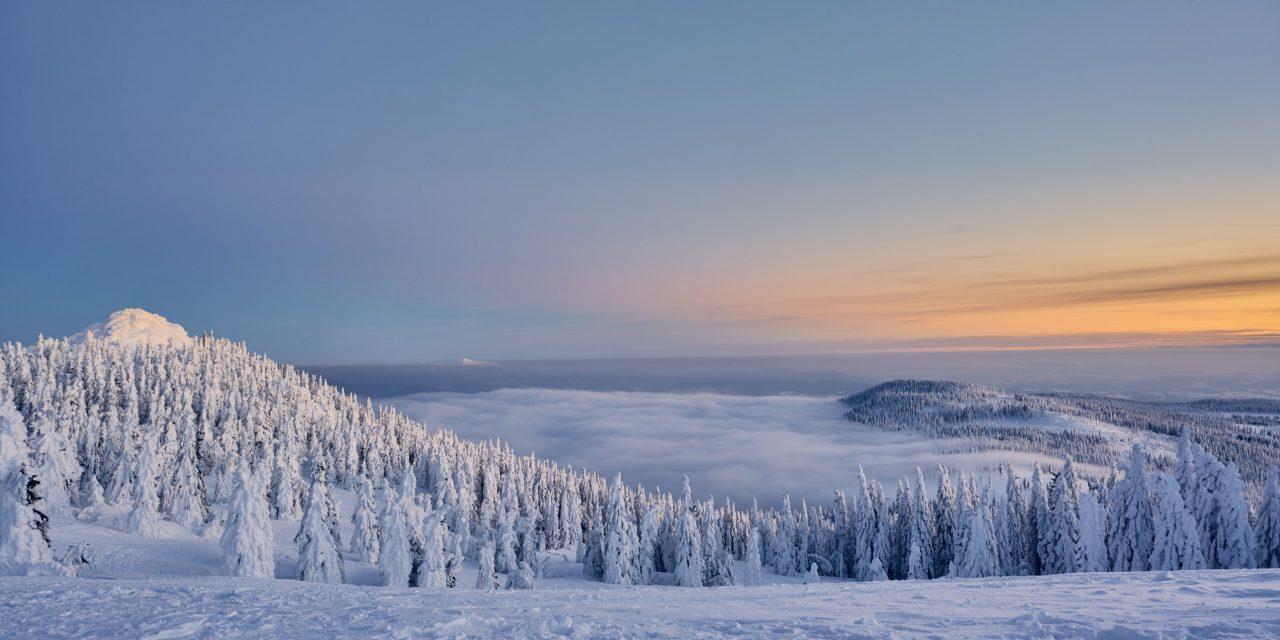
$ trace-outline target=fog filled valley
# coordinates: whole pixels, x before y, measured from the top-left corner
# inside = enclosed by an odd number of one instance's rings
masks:
[[[414,634],[471,637],[689,637],[692,624],[705,636],[896,637],[901,635],[1135,637],[1256,637],[1280,630],[1280,493],[1274,468],[1280,403],[1264,398],[1155,403],[1064,393],[1010,393],[971,383],[899,379],[840,398],[511,389],[472,394],[422,394],[376,404],[213,335],[194,338],[156,315],[128,309],[70,339],[6,345],[0,355],[0,574],[0,597],[0,634],[38,625],[55,636],[190,637],[319,635],[340,614],[351,632],[386,632],[410,618]],[[1158,593],[1171,608],[1100,610],[1101,602]],[[973,588],[1030,603],[1012,612],[973,606]],[[110,605],[67,616],[83,597]],[[703,605],[698,610],[669,611],[690,596]],[[634,478],[667,478],[662,489]]]

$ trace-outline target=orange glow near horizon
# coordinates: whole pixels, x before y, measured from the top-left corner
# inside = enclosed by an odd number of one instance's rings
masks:
[[[995,256],[936,261],[897,270],[872,271],[840,280],[815,276],[753,282],[754,288],[725,284],[700,290],[697,302],[680,310],[688,317],[750,335],[830,347],[935,349],[1104,347],[1236,344],[1280,341],[1280,251],[1161,263],[1128,262],[1106,270],[1033,267],[1018,256]]]

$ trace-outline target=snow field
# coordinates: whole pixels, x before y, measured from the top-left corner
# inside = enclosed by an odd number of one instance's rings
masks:
[[[297,581],[214,577],[134,579],[0,578],[0,636],[58,638],[465,638],[833,638],[852,639],[941,638],[1080,638],[1090,640],[1216,638],[1264,639],[1280,637],[1280,569],[1116,574],[1080,574],[1042,577],[767,586],[691,589],[657,586],[627,588],[550,579],[548,587],[530,591],[431,590],[314,584]]]
[[[475,591],[475,564],[469,562],[457,589],[431,590],[377,586],[377,568],[349,557],[346,562],[347,585],[327,585],[295,581],[297,521],[273,521],[277,580],[220,577],[221,552],[215,544],[162,520],[160,538],[144,538],[113,529],[128,513],[106,511],[94,523],[57,515],[52,527],[56,552],[73,543],[88,543],[94,562],[79,578],[0,578],[0,638],[399,638],[868,638],[1080,638],[1089,639],[1280,638],[1280,569],[1078,574],[1050,576],[863,583],[831,580],[803,586],[799,577],[764,576],[767,584],[757,587],[682,588],[673,586],[620,587],[587,580],[568,552],[548,553],[547,572],[532,591]],[[348,540],[351,493],[336,492]]]

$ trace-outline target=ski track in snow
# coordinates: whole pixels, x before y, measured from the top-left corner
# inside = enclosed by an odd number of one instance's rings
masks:
[[[123,510],[113,510],[91,523],[56,515],[52,530],[57,551],[78,542],[88,543],[94,563],[78,578],[0,578],[0,638],[118,638],[122,639],[207,638],[816,638],[1080,638],[1091,640],[1222,638],[1280,638],[1280,570],[1081,574],[1060,576],[864,583],[831,580],[815,585],[767,574],[765,586],[691,589],[667,586],[621,587],[586,580],[564,552],[548,553],[547,574],[532,591],[476,592],[474,562],[463,569],[458,590],[433,590],[377,587],[377,567],[347,558],[347,585],[323,585],[293,581],[297,554],[291,541],[299,523],[274,521],[277,580],[220,577],[221,554],[215,544],[164,521],[159,539],[145,539],[113,529]],[[350,540],[350,492],[337,491],[345,540]]]

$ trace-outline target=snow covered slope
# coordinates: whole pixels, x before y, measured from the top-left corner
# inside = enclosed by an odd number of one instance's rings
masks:
[[[114,530],[126,511],[108,508],[86,522],[55,515],[55,548],[86,542],[93,562],[78,578],[0,578],[0,638],[26,638],[37,628],[41,638],[708,638],[1061,638],[1116,639],[1280,637],[1280,570],[1212,571],[1085,574],[1033,577],[858,583],[825,578],[819,584],[800,585],[799,578],[768,575],[763,586],[692,589],[669,586],[622,587],[586,580],[568,552],[548,553],[547,574],[532,591],[483,592],[472,589],[476,565],[468,561],[458,589],[436,590],[368,586],[377,582],[377,567],[347,558],[348,585],[325,585],[291,580],[297,553],[292,541],[298,521],[273,521],[278,580],[220,577],[220,553],[215,544],[166,521],[160,539],[147,539]],[[339,491],[341,526],[349,539],[351,494]]]
[[[826,583],[801,587],[781,585],[688,589],[673,587],[562,588],[486,593],[470,590],[427,591],[228,578],[94,580],[0,578],[0,637],[25,638],[38,628],[41,638],[248,638],[605,638],[709,639],[724,638],[866,639],[1024,639],[1149,640],[1207,638],[1251,640],[1280,637],[1280,570],[1113,574],[1080,574],[1035,578],[1003,578],[930,582]]]
[[[104,321],[95,324],[68,338],[73,345],[80,345],[91,334],[97,339],[132,346],[147,344],[168,344],[174,346],[185,346],[191,343],[192,339],[182,326],[171,322],[159,315],[137,308],[126,308],[113,313]]]

